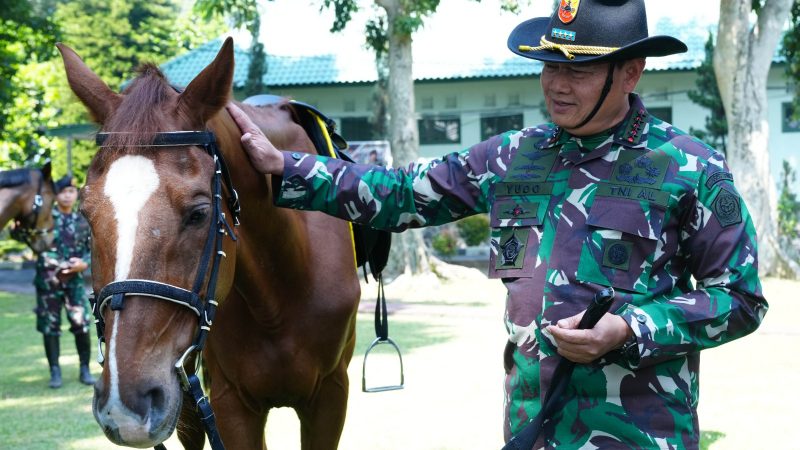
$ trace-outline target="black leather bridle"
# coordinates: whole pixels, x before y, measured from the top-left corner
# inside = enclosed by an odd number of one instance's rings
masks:
[[[239,225],[240,207],[238,195],[232,184],[231,177],[212,131],[178,131],[156,133],[152,143],[141,147],[161,147],[200,146],[214,159],[215,170],[212,180],[212,217],[196,277],[191,291],[183,288],[152,280],[131,279],[111,282],[90,298],[97,328],[99,350],[98,362],[102,364],[104,359],[103,350],[105,322],[103,318],[104,309],[108,306],[114,311],[122,310],[126,296],[141,296],[173,302],[188,308],[198,316],[199,327],[192,344],[174,364],[183,390],[192,396],[213,450],[223,450],[224,447],[216,427],[215,418],[208,399],[205,395],[196,372],[187,373],[183,365],[191,355],[196,352],[198,361],[214,319],[218,303],[215,297],[216,284],[221,260],[226,256],[222,248],[223,240],[226,235],[236,242],[236,238],[221,207],[223,182],[228,194],[228,206],[233,218],[234,227]],[[96,144],[101,147],[112,133],[97,133]],[[165,450],[163,443],[154,447],[158,450]],[[207,277],[205,297],[201,295]]]
[[[24,243],[33,249],[33,239],[39,236],[45,235],[53,232],[54,227],[42,229],[36,228],[44,205],[44,200],[41,193],[43,188],[45,175],[40,171],[40,177],[37,188],[37,192],[34,196],[31,213],[21,218],[15,218],[14,226],[10,231],[10,236],[16,240]],[[29,227],[27,223],[33,223]],[[33,221],[27,220],[32,217]]]

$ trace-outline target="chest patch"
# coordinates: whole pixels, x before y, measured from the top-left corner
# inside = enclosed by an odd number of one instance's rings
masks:
[[[663,182],[666,171],[669,165],[669,158],[665,155],[652,152],[644,153],[633,150],[621,150],[618,158],[614,165],[610,181],[610,183],[631,186],[646,187],[655,189],[659,189]]]

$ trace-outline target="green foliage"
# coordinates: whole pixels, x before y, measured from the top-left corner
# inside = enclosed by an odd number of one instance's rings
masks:
[[[380,61],[388,55],[389,47],[388,31],[385,16],[379,16],[369,20],[366,24],[365,34],[368,47],[373,49],[376,54],[376,59]]]
[[[796,178],[796,173],[788,161],[783,160],[783,164],[781,176],[780,196],[778,202],[778,229],[779,235],[787,237],[791,239],[799,237],[798,228],[798,219],[800,216],[800,202],[798,202],[796,194],[792,192],[790,187]]]
[[[359,7],[356,0],[324,0],[320,9],[320,11],[326,8],[333,6],[335,14],[334,22],[329,30],[332,32],[338,32],[344,29],[351,19],[353,14],[359,10]]]
[[[452,256],[456,253],[457,247],[457,238],[454,233],[444,228],[440,233],[436,234],[432,239],[431,244],[434,250],[439,254],[446,257],[448,256]]]
[[[264,45],[259,42],[258,38],[260,27],[260,17],[257,16],[254,20],[250,27],[252,41],[249,53],[250,57],[250,63],[248,67],[247,79],[243,88],[244,94],[247,96],[262,94],[267,91],[267,87],[264,83],[264,77],[267,72],[267,56],[264,50]]]
[[[228,16],[233,20],[235,29],[242,26],[250,26],[259,16],[256,0],[196,0],[194,6],[194,10],[206,20]]]
[[[7,229],[5,229],[0,235],[0,260],[7,260],[10,255],[22,255],[31,253],[28,247],[23,243],[15,240],[9,237]]]
[[[44,130],[70,124],[86,123],[90,120],[82,104],[76,100],[67,84],[62,64],[53,43],[58,39],[77,51],[88,65],[114,90],[118,90],[122,84],[133,76],[135,67],[144,62],[160,63],[220,34],[225,29],[220,19],[205,24],[189,11],[182,12],[177,0],[77,0],[68,2],[53,0],[33,1],[27,17],[33,14],[45,15],[53,25],[36,28],[45,35],[40,46],[23,45],[18,42],[39,42],[32,39],[10,40],[0,39],[0,53],[11,43],[22,49],[23,57],[10,78],[0,75],[0,79],[12,83],[12,96],[0,97],[1,116],[9,118],[6,126],[0,132],[0,169],[36,163],[44,157],[52,158],[56,176],[67,172],[67,141],[46,136]],[[77,179],[82,180],[84,171],[96,150],[94,142],[78,141],[72,145],[73,163]],[[37,53],[28,56],[26,47],[38,48]],[[4,38],[6,28],[4,20],[0,37]],[[0,72],[7,68],[5,64],[0,64]],[[0,18],[8,11],[0,10]]]
[[[794,98],[793,102],[794,110],[794,119],[800,119],[800,81],[800,42],[800,0],[795,0],[791,8],[791,22],[789,28],[783,37],[781,52],[786,59],[785,71],[788,79],[793,80]]]
[[[57,37],[57,28],[50,18],[50,10],[44,2],[35,2],[23,0],[4,0],[0,13],[0,142],[29,140],[31,136],[8,136],[6,130],[9,120],[13,120],[16,113],[12,108],[21,88],[15,81],[18,73],[25,64],[39,62],[53,56],[55,41]],[[5,155],[9,150],[4,146],[0,151],[0,156]],[[17,161],[27,159],[25,155],[17,155]],[[3,157],[0,162],[9,161]]]
[[[689,98],[695,103],[709,110],[709,114],[705,120],[705,130],[690,128],[690,133],[723,153],[726,153],[726,139],[728,131],[727,121],[713,66],[714,42],[713,36],[709,33],[708,39],[705,45],[705,58],[696,71],[697,77],[695,83],[697,90],[688,91]]]
[[[456,222],[456,226],[462,239],[463,239],[468,246],[475,246],[487,243],[489,235],[489,219],[487,214],[478,214],[460,220]]]

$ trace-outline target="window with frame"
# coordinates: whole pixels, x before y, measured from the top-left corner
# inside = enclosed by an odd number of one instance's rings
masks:
[[[651,107],[647,108],[648,113],[653,116],[666,122],[672,124],[672,109],[671,105],[666,107]]]
[[[420,145],[441,144],[461,143],[460,130],[461,126],[459,117],[425,117],[418,120],[418,124],[420,140]]]
[[[373,128],[368,117],[345,117],[340,119],[340,128],[339,132],[344,139],[348,141],[362,141],[373,140]]]
[[[782,105],[782,132],[789,133],[800,132],[800,117],[795,117],[795,110],[794,105],[790,102],[783,102]]]
[[[501,115],[485,117],[480,118],[481,136],[481,140],[485,140],[491,137],[509,130],[519,130],[523,128],[523,114],[519,114]]]

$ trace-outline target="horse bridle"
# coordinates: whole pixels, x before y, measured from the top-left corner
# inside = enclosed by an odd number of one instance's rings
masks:
[[[32,242],[35,237],[51,233],[54,229],[53,227],[42,229],[36,227],[39,221],[41,211],[44,204],[44,200],[42,195],[42,191],[45,175],[40,171],[41,176],[39,180],[36,193],[34,197],[31,212],[21,219],[15,218],[14,225],[10,232],[10,236],[16,240],[24,243],[33,249]],[[32,215],[33,217],[33,226],[26,226],[25,223]]]
[[[193,396],[196,405],[213,450],[223,450],[224,447],[217,431],[213,412],[196,374],[197,366],[193,373],[187,373],[183,365],[193,353],[198,352],[197,364],[214,319],[218,303],[214,297],[220,263],[227,256],[222,249],[223,237],[229,235],[234,242],[236,238],[221,207],[223,182],[228,194],[228,206],[233,218],[234,227],[239,225],[240,207],[237,191],[233,188],[231,177],[212,131],[178,131],[155,133],[152,144],[143,144],[142,147],[200,146],[214,159],[215,171],[212,180],[212,211],[211,222],[195,280],[191,291],[169,284],[150,280],[132,279],[111,282],[90,297],[97,330],[99,351],[97,360],[101,365],[104,360],[103,351],[105,322],[103,318],[103,311],[107,305],[114,311],[123,310],[125,296],[140,296],[173,302],[188,308],[198,316],[199,327],[192,344],[174,364],[183,390]],[[96,141],[98,146],[103,147],[105,142],[113,133],[97,133]],[[207,273],[208,277],[204,299],[201,294]],[[164,444],[159,444],[154,448],[165,450]]]

